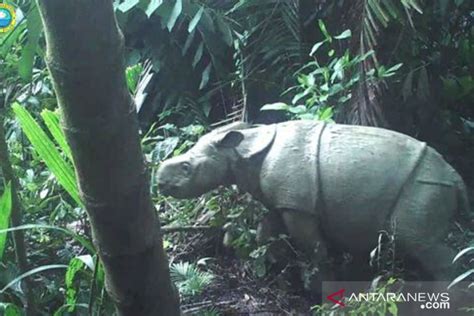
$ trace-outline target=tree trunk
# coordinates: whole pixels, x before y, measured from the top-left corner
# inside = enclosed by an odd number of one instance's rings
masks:
[[[81,196],[90,219],[94,242],[105,268],[107,292],[116,304],[118,315],[179,315],[179,300],[169,277],[168,261],[162,246],[161,232],[156,228],[160,226],[149,192],[148,176],[145,168],[139,140],[137,116],[134,104],[126,86],[124,62],[124,42],[113,12],[112,0],[37,0],[45,30],[47,46],[46,61],[53,80],[59,106],[62,112],[63,127],[72,151]]]

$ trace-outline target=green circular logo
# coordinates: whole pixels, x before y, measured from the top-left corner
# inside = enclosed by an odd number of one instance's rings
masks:
[[[15,11],[13,7],[9,5],[0,3],[0,33],[3,32],[7,32],[13,29],[15,24],[15,20],[16,16],[15,15]]]

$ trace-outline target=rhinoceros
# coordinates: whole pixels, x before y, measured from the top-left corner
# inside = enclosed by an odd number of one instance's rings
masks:
[[[367,255],[376,246],[378,234],[383,230],[390,231],[395,235],[397,252],[415,260],[428,275],[430,279],[441,280],[451,279],[452,274],[451,261],[456,253],[444,242],[454,215],[469,209],[465,186],[461,177],[434,149],[415,139],[400,133],[380,128],[325,123],[316,121],[291,121],[270,125],[231,124],[206,134],[186,153],[162,162],[157,174],[158,187],[161,193],[179,198],[189,198],[196,197],[221,185],[235,184],[242,190],[248,192],[281,218],[290,236],[299,245],[307,250],[318,248],[318,261],[327,256],[327,244],[356,255]]]

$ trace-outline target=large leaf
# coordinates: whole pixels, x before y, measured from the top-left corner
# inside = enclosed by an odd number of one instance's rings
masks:
[[[22,316],[23,314],[23,313],[20,308],[13,304],[9,303],[0,303],[0,314],[6,316]]]
[[[340,34],[336,36],[334,36],[335,39],[339,39],[339,40],[351,37],[352,33],[351,35],[351,30],[348,29],[344,31]]]
[[[0,230],[8,229],[10,216],[12,207],[11,187],[8,183],[0,199]],[[7,233],[0,233],[0,262],[1,262],[5,248]]]
[[[71,237],[77,241],[86,249],[92,254],[95,254],[95,250],[92,243],[86,238],[79,235],[68,229],[56,226],[36,224],[27,224],[24,225],[13,227],[6,229],[0,229],[0,234],[10,232],[22,230],[27,230],[42,229],[53,230],[61,232]]]
[[[23,279],[40,272],[55,269],[67,269],[68,265],[59,264],[56,264],[52,265],[47,265],[41,266],[37,268],[32,269],[22,274],[11,281],[0,290],[0,294],[4,293],[7,289],[11,287]]]
[[[137,5],[138,5],[140,1],[138,0],[125,0],[118,6],[118,10],[125,13],[133,8]]]
[[[147,7],[145,11],[146,15],[149,17],[156,11],[163,2],[163,0],[151,0]]]
[[[204,88],[207,84],[209,81],[211,71],[212,63],[209,63],[206,67],[202,74],[202,79],[199,88],[200,90]]]
[[[290,107],[286,104],[281,102],[276,102],[278,103],[266,104],[261,108],[262,111],[267,110],[283,110],[288,111]]]
[[[20,75],[23,80],[27,81],[31,80],[34,61],[34,57],[35,57],[39,39],[42,31],[42,25],[38,9],[33,3],[33,8],[29,13],[27,17],[27,29],[28,29],[26,45],[23,46],[21,53],[21,58],[18,65],[18,70]]]
[[[195,28],[199,22],[201,18],[204,11],[204,7],[202,6],[198,11],[196,14],[190,22],[188,28],[188,32],[191,33],[192,33]]]
[[[167,23],[167,27],[170,32],[173,28],[176,22],[182,11],[182,0],[176,0],[176,2],[174,6],[168,21]]]
[[[34,148],[61,185],[79,205],[83,205],[80,200],[76,183],[75,174],[72,166],[61,157],[60,153],[54,144],[33,118],[27,110],[23,108],[19,103],[13,103],[12,108],[25,134],[32,144]]]
[[[72,163],[72,155],[71,150],[67,142],[64,134],[60,126],[60,120],[58,114],[46,109],[41,112],[41,115],[49,131],[61,149],[66,155]]]

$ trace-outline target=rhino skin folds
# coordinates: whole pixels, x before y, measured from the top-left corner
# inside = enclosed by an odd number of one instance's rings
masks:
[[[434,149],[411,137],[392,131],[380,128],[322,123],[315,121],[290,121],[283,123],[259,126],[240,123],[220,128],[202,137],[192,149],[183,155],[164,161],[158,172],[158,183],[163,193],[183,198],[197,196],[220,185],[237,184],[239,188],[250,193],[272,211],[280,214],[290,236],[304,249],[313,253],[315,260],[323,261],[327,255],[326,244],[331,244],[356,255],[367,256],[376,245],[379,232],[384,230],[394,234],[398,251],[416,260],[432,279],[447,280],[452,277],[452,259],[456,253],[444,243],[452,219],[460,212],[469,213],[469,208],[465,186],[460,176]]]

